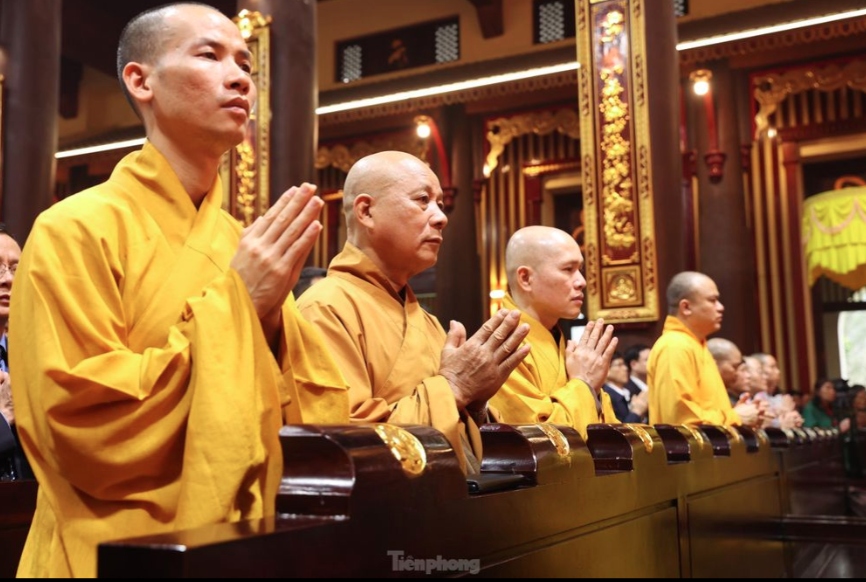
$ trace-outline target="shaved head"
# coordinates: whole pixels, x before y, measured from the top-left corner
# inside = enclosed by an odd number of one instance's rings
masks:
[[[674,315],[678,312],[679,302],[683,299],[693,299],[695,292],[701,284],[707,281],[709,277],[700,272],[690,271],[685,271],[677,274],[672,278],[668,286],[666,296],[669,310],[669,314]]]
[[[358,160],[350,169],[345,180],[343,190],[343,210],[346,217],[349,240],[355,244],[357,236],[357,222],[354,218],[353,207],[355,200],[359,194],[366,194],[374,198],[378,198],[383,194],[394,188],[398,188],[406,184],[410,176],[420,173],[425,174],[433,174],[426,164],[414,155],[400,151],[383,151],[366,156]]]
[[[726,361],[730,361],[735,358],[739,360],[741,356],[741,352],[737,346],[730,340],[716,337],[707,340],[707,346],[717,364],[722,363]]]
[[[397,291],[405,286],[410,278],[435,265],[448,219],[444,212],[443,193],[439,180],[426,163],[415,156],[402,151],[383,151],[365,157],[357,161],[348,172],[343,189],[343,205],[347,227],[347,241],[369,256],[388,277]]]
[[[513,293],[516,286],[517,267],[525,266],[537,269],[540,264],[558,256],[562,251],[563,247],[577,247],[577,243],[568,233],[557,228],[536,225],[522,228],[515,232],[506,246],[505,259],[506,275],[509,286]]]
[[[575,239],[568,233],[557,228],[542,226],[529,226],[520,229],[513,234],[506,247],[505,262],[509,290],[515,303],[520,309],[536,319],[549,329],[553,328],[560,319],[573,319],[579,317],[584,297],[583,292],[586,282],[581,272],[583,265],[583,256]]]
[[[157,60],[164,45],[167,34],[171,32],[172,28],[166,18],[182,7],[197,7],[218,12],[215,8],[199,2],[181,2],[156,7],[142,12],[127,23],[121,33],[116,58],[116,71],[123,93],[137,115],[141,116],[138,106],[132,98],[123,79],[123,70],[128,63],[133,62],[151,64]]]

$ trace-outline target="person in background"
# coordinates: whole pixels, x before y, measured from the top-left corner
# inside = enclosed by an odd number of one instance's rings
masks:
[[[866,429],[866,387],[859,384],[851,385],[851,389],[849,394],[850,398],[850,404],[851,412],[856,428],[862,430]]]
[[[763,412],[763,418],[762,427],[787,428],[798,428],[802,426],[804,421],[800,413],[796,408],[795,402],[790,395],[781,393],[771,396],[768,387],[773,385],[772,376],[779,377],[771,370],[769,376],[760,358],[753,355],[744,357],[750,372],[750,386],[749,391],[753,400]]]
[[[812,397],[808,403],[804,406],[802,415],[804,420],[803,426],[807,428],[837,428],[843,433],[850,429],[850,418],[841,418],[837,402],[837,393],[836,386],[833,380],[828,378],[819,378],[815,383]]]
[[[739,348],[730,340],[719,337],[707,339],[707,347],[714,359],[727,392],[731,406],[735,406],[740,402],[744,402],[750,399],[749,389],[751,381],[751,374]]]
[[[631,346],[624,351],[624,360],[629,372],[629,379],[626,386],[633,396],[647,391],[647,364],[651,346],[639,343]]]
[[[599,422],[618,423],[609,395],[602,389],[617,344],[612,325],[604,326],[603,320],[589,321],[579,341],[567,340],[559,326],[560,320],[576,319],[581,312],[586,282],[581,272],[584,260],[577,242],[566,232],[556,228],[534,225],[519,229],[510,238],[506,247],[505,259],[508,293],[503,300],[504,307],[520,309],[521,319],[530,329],[527,340],[532,346],[532,351],[517,367],[491,401],[500,421],[511,424],[550,423],[572,427],[587,439],[587,426]]]
[[[761,421],[757,407],[752,402],[740,402],[734,407],[730,403],[725,386],[715,361],[707,346],[707,337],[720,329],[724,311],[717,286],[711,278],[699,272],[685,271],[675,275],[669,283],[666,292],[668,313],[661,336],[653,345],[647,367],[650,406],[649,417],[653,423],[695,425],[702,424],[759,426]]]
[[[451,320],[447,334],[436,317],[423,309],[408,283],[411,278],[436,264],[448,219],[443,208],[443,192],[438,179],[426,163],[409,153],[386,150],[360,159],[349,170],[344,185],[343,207],[347,224],[347,240],[342,251],[330,262],[327,276],[300,296],[297,304],[303,316],[319,329],[349,383],[351,421],[429,425],[441,431],[449,441],[465,474],[479,473],[482,453],[478,425],[488,421],[488,402],[531,348],[521,345],[529,329],[519,322],[519,311],[500,310],[469,338],[463,324]]]
[[[324,279],[327,274],[327,269],[311,266],[307,266],[302,269],[297,282],[292,291],[296,300],[301,294],[314,284]]]
[[[761,363],[767,385],[766,390],[769,396],[773,397],[785,391],[780,388],[781,372],[777,360],[773,355],[763,352],[757,352],[750,355]]]
[[[648,401],[645,392],[640,392],[634,396],[626,387],[628,379],[628,370],[623,355],[617,351],[613,353],[606,383],[602,387],[610,398],[615,413],[618,420],[624,423],[641,423],[645,422]]]
[[[15,419],[15,412],[11,388],[11,379],[9,373],[8,346],[9,348],[7,332],[12,286],[21,254],[21,248],[3,223],[0,223],[0,335],[0,388],[0,481],[31,480],[35,477],[26,456],[20,444]]]
[[[212,6],[182,2],[151,9],[133,18],[121,33],[117,57],[118,76],[124,92],[142,120],[147,138],[143,148],[122,158],[106,182],[58,202],[38,216],[26,242],[17,271],[9,325],[15,413],[22,444],[39,483],[36,508],[17,572],[19,577],[95,577],[100,542],[272,516],[284,466],[279,431],[287,423],[348,424],[347,386],[316,330],[301,318],[288,296],[321,229],[318,217],[324,203],[309,183],[288,189],[247,229],[222,209],[223,188],[218,173],[223,154],[245,139],[250,111],[256,100],[250,52],[235,23]]]

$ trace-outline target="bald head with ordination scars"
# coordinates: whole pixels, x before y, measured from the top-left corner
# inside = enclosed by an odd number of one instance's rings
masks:
[[[370,257],[387,276],[397,290],[405,286],[409,278],[436,264],[443,239],[443,231],[448,221],[443,208],[443,193],[439,180],[426,163],[411,154],[397,151],[384,151],[367,156],[357,161],[349,171],[344,184],[343,208],[346,216],[348,241]]]
[[[549,329],[555,326],[559,319],[573,319],[580,315],[586,283],[581,271],[585,262],[578,244],[570,234],[556,228],[544,226],[528,226],[516,231],[507,244],[505,258],[506,273],[510,292],[518,307],[536,319]]]

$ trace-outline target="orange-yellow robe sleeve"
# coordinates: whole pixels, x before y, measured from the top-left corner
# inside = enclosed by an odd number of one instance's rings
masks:
[[[221,211],[218,179],[197,212],[160,155],[149,145],[120,164],[110,183],[76,195],[50,208],[37,219],[22,252],[10,312],[10,355],[19,434],[39,482],[37,506],[18,571],[21,577],[96,576],[96,546],[103,541],[271,515],[283,468],[279,436],[284,409],[298,407],[299,392],[292,379],[291,353],[279,365],[271,352],[244,284],[227,265],[237,246],[238,227]],[[339,372],[321,374],[328,397],[347,394]],[[291,315],[286,320],[284,344],[298,345],[302,327],[291,324]],[[148,190],[135,185],[148,180]]]

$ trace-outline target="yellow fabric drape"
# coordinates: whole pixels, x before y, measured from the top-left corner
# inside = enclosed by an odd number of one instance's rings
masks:
[[[805,200],[802,219],[802,234],[808,281],[810,287],[822,275],[850,289],[857,290],[866,286],[866,187],[849,187],[812,196]]]

